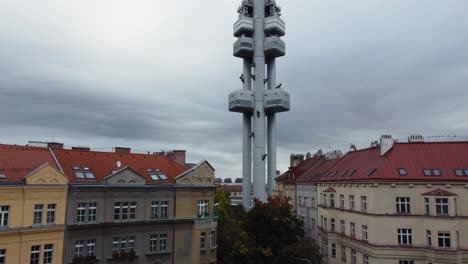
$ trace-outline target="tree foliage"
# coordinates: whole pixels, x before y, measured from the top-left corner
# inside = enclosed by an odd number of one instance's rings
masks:
[[[311,260],[312,263],[320,263],[320,255],[315,244],[310,241],[304,239],[303,222],[293,212],[291,206],[286,199],[278,197],[274,197],[263,203],[257,200],[254,201],[254,207],[248,212],[241,206],[231,207],[229,202],[224,202],[221,206],[221,198],[219,198],[218,215],[218,262],[224,264],[244,263],[248,264],[277,263],[302,263],[297,259],[301,258]],[[225,197],[222,190],[217,189],[217,197]]]

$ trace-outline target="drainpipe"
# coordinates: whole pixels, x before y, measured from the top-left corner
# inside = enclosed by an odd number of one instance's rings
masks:
[[[176,204],[177,199],[176,192],[176,188],[174,185],[173,190],[173,199],[174,203],[173,210],[173,229],[172,254],[172,264],[175,264],[175,241],[176,237],[175,234],[176,216]]]

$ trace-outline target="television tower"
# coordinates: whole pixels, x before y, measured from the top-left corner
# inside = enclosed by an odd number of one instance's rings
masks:
[[[233,47],[233,55],[243,59],[243,72],[240,78],[243,84],[243,89],[237,90],[229,94],[229,111],[243,113],[243,205],[247,208],[251,208],[251,184],[253,171],[253,196],[261,201],[266,201],[265,186],[265,167],[267,163],[267,188],[268,196],[272,195],[276,173],[276,113],[290,110],[290,94],[281,89],[281,84],[276,85],[276,58],[280,57],[285,55],[285,44],[280,37],[285,35],[285,24],[281,19],[281,10],[274,0],[243,0],[238,10],[239,18],[233,25],[234,36],[238,38]]]

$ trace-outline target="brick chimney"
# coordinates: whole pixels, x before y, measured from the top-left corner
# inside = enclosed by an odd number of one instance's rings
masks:
[[[290,157],[290,167],[293,168],[297,166],[297,165],[303,161],[304,161],[304,155],[302,154],[291,154]]]
[[[79,146],[77,147],[72,147],[72,150],[86,151],[90,151],[91,150],[90,147]]]
[[[174,150],[167,156],[170,158],[174,161],[183,166],[185,166],[186,162],[186,150]]]
[[[131,153],[131,148],[123,147],[115,147],[115,153]]]
[[[53,142],[48,142],[47,145],[48,148],[55,149],[63,149],[64,145],[63,143]]]

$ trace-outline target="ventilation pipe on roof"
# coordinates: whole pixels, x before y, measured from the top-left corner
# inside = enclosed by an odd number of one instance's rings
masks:
[[[297,166],[297,165],[303,161],[304,161],[304,155],[302,154],[291,154],[290,157],[290,167],[293,168]]]
[[[408,137],[408,141],[409,143],[418,142],[424,142],[424,139],[422,135],[418,134],[413,134]]]
[[[382,135],[380,139],[380,150],[381,156],[382,156],[392,148],[394,144],[394,141],[391,135]]]

